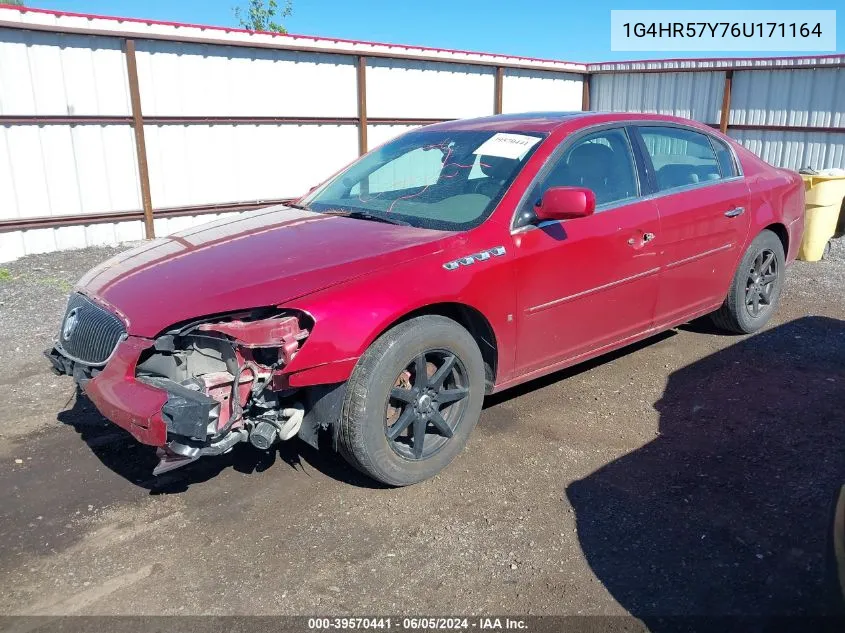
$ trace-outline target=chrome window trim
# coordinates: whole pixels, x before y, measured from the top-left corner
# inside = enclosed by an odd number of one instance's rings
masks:
[[[744,179],[744,176],[735,176],[730,178],[721,179],[714,181],[708,181],[681,186],[653,193],[643,197],[640,199],[647,200],[652,200],[674,194],[703,188],[725,183]]]
[[[557,159],[574,142],[586,134],[605,129],[633,127],[665,127],[676,128],[705,135],[711,143],[715,140],[724,144],[730,152],[737,175],[732,177],[692,184],[639,196],[595,207],[597,211],[607,211],[637,201],[655,200],[668,195],[745,179],[741,162],[732,143],[727,142],[707,131],[685,124],[669,121],[635,119],[597,124],[583,128],[570,138],[565,139],[548,157],[521,197],[511,219],[510,232],[514,235],[565,221],[561,220],[549,220],[536,224],[531,224],[520,227],[515,227],[516,220],[529,194],[539,179],[545,175],[552,161]],[[642,191],[641,175],[634,159],[634,166],[638,191]],[[629,142],[633,153],[633,143],[629,137]]]

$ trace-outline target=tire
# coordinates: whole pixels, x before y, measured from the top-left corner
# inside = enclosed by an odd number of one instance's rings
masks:
[[[833,496],[829,515],[825,567],[825,586],[831,615],[845,616],[845,484]]]
[[[752,242],[745,253],[736,271],[726,298],[723,304],[711,317],[715,325],[721,329],[732,333],[747,334],[758,331],[769,321],[775,310],[783,288],[785,268],[785,257],[782,243],[776,234],[769,230],[763,230]],[[774,269],[768,266],[761,276],[759,268],[768,262],[771,255]],[[774,274],[774,278],[768,283],[763,282]],[[756,305],[753,298],[757,294]],[[755,275],[759,282],[754,279]]]
[[[824,248],[821,258],[822,260],[826,260],[829,256],[832,249],[832,239],[827,241]]]
[[[354,467],[376,480],[392,486],[405,486],[425,480],[439,473],[461,452],[480,416],[484,397],[485,371],[479,346],[469,332],[453,320],[438,315],[427,315],[411,319],[396,326],[379,337],[360,358],[350,378],[339,421],[337,439],[339,452]],[[396,438],[390,438],[404,425],[408,425]],[[438,392],[435,383],[445,375]]]

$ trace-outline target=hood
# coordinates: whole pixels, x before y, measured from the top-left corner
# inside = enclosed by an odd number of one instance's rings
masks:
[[[129,321],[129,334],[153,337],[172,324],[212,314],[276,305],[406,260],[440,251],[440,240],[452,233],[321,214],[279,206],[243,214],[180,232],[125,252],[95,267],[80,280],[78,289],[113,306]]]

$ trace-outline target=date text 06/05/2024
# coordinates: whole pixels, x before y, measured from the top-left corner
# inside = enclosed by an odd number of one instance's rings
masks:
[[[449,630],[520,631],[527,631],[528,627],[527,623],[524,619],[505,617],[475,617],[471,618],[463,617],[345,617],[338,618],[325,617],[308,618],[307,627],[309,631],[348,630],[401,630],[414,631]]]

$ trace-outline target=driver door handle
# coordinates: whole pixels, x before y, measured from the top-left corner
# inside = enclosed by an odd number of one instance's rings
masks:
[[[742,215],[745,211],[744,207],[739,206],[725,212],[724,215],[730,218],[736,217]]]

